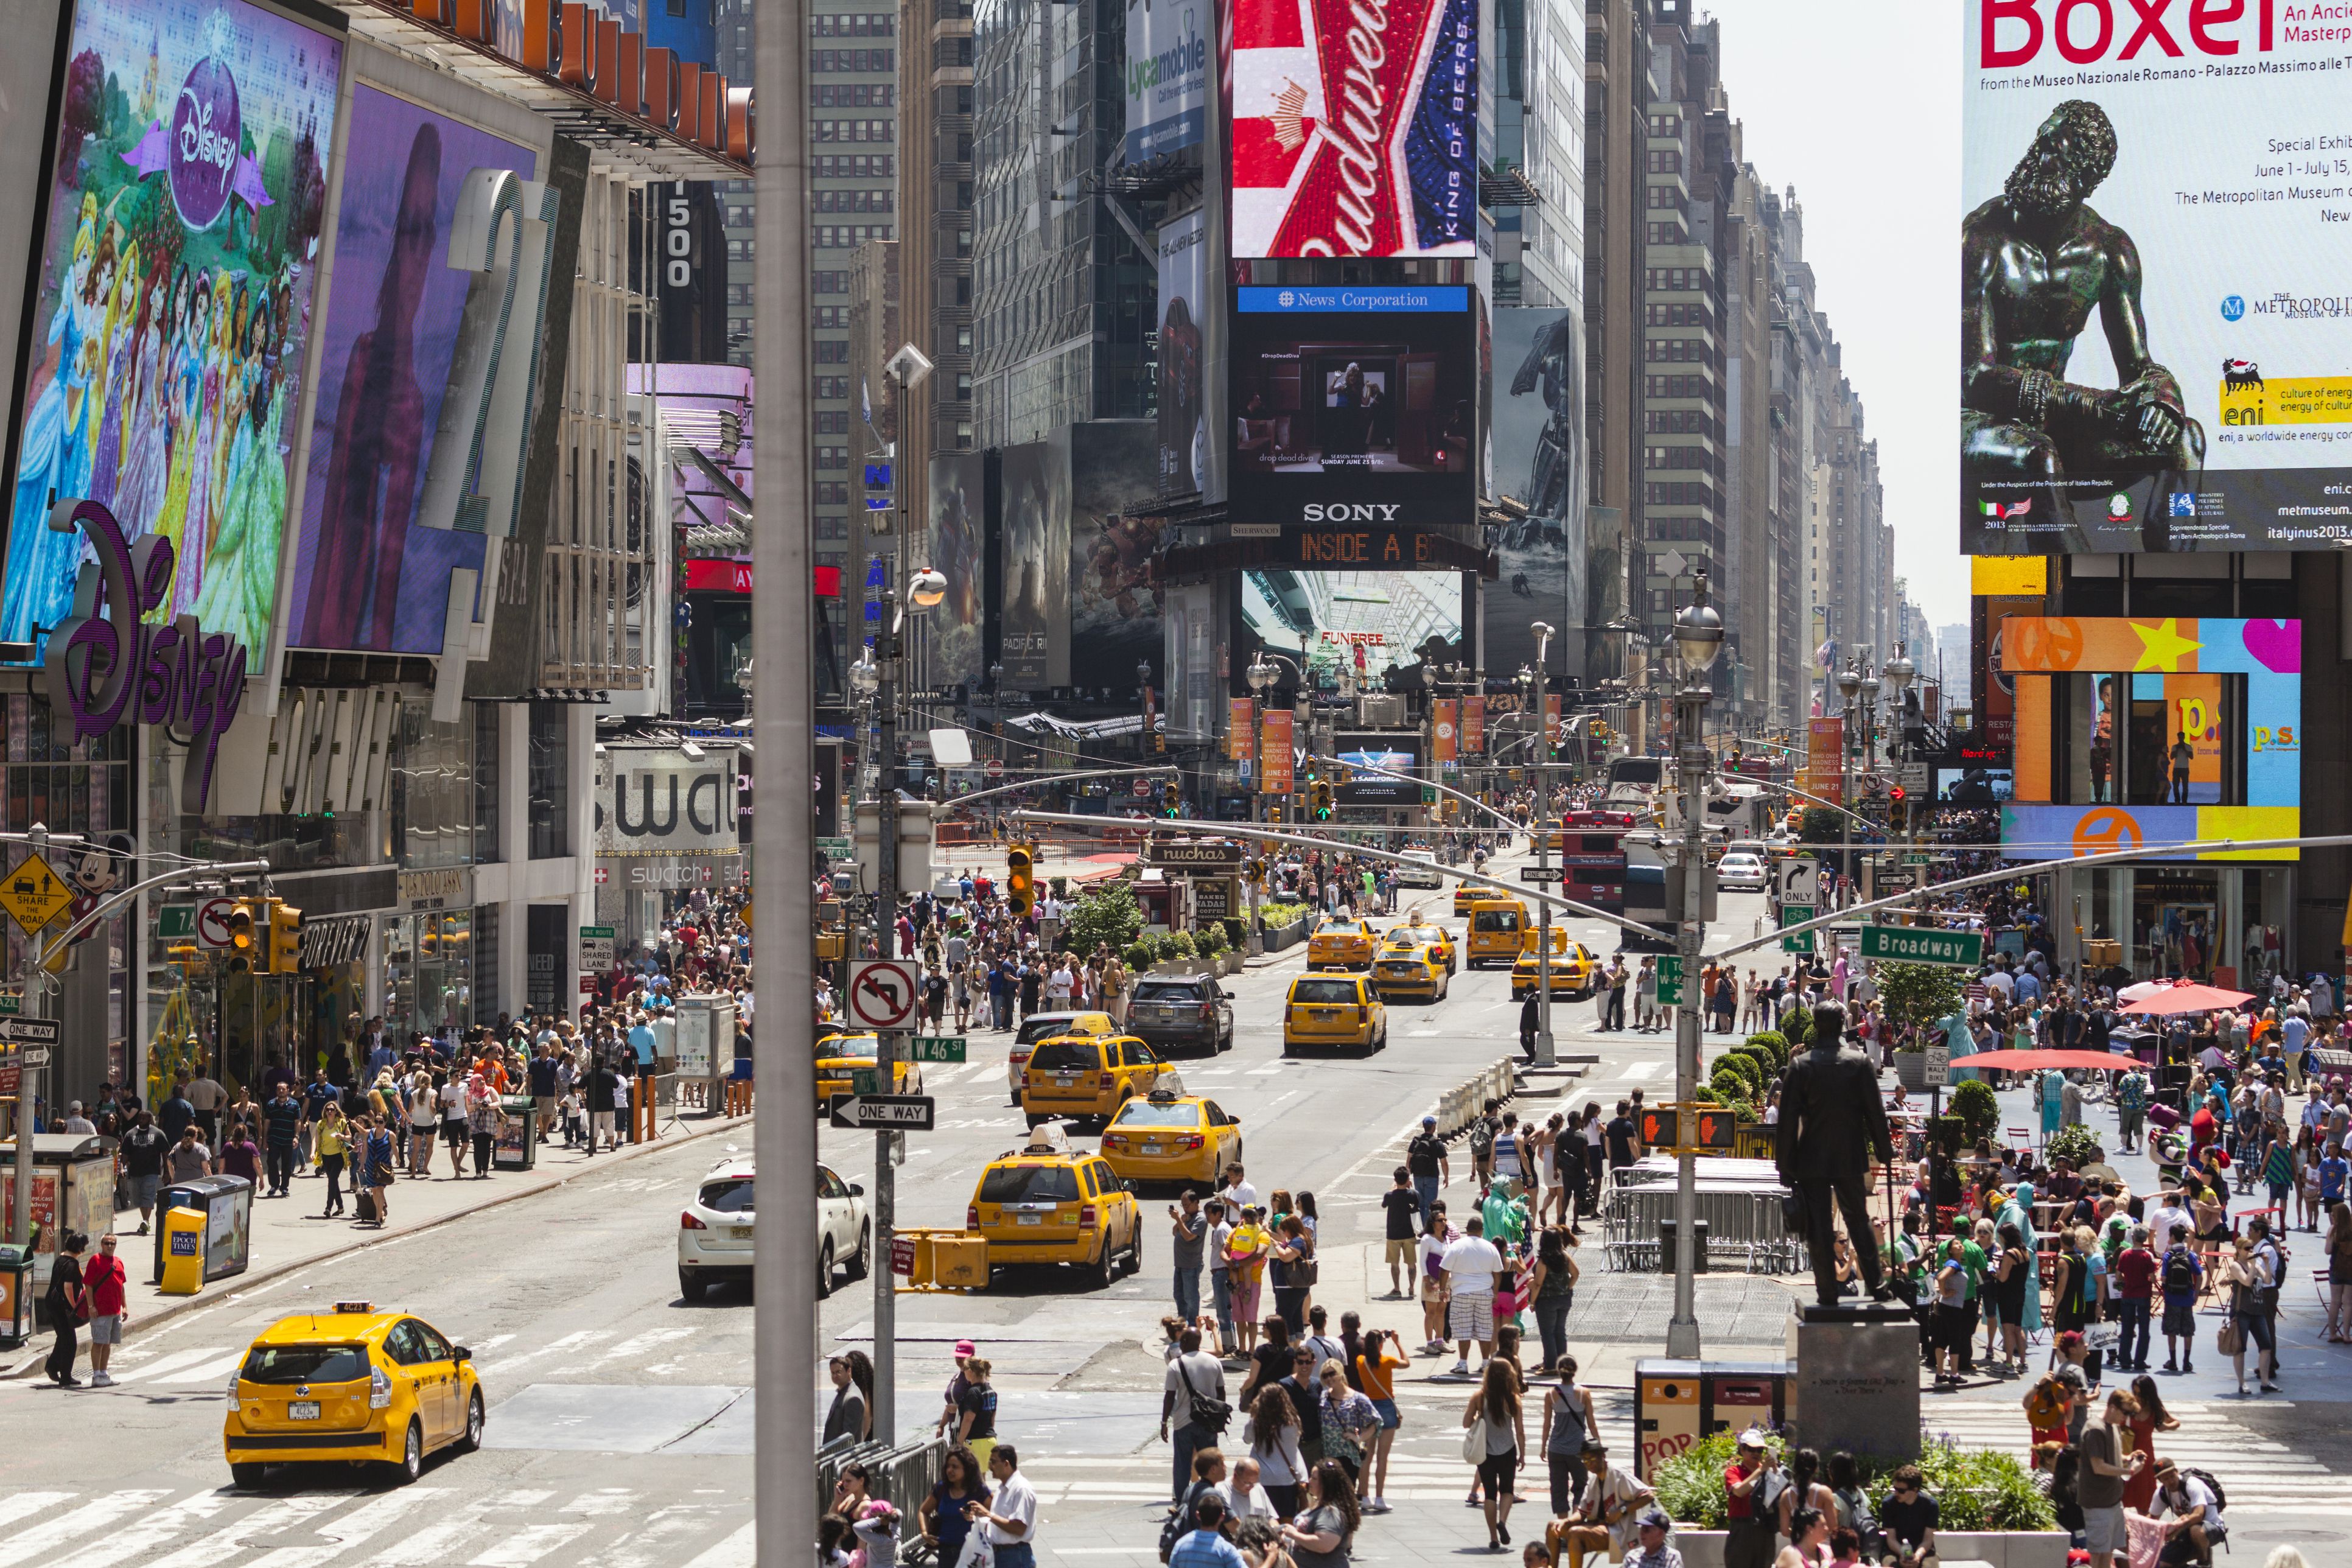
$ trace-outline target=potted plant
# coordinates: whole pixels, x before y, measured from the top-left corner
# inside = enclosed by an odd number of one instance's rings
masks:
[[[1926,1048],[1927,1029],[1940,1019],[1958,1012],[1962,1005],[1962,992],[1955,970],[1940,965],[1881,962],[1875,971],[1884,1014],[1895,1031],[1894,1059],[1898,1080],[1907,1091],[1919,1092],[1927,1089]]]

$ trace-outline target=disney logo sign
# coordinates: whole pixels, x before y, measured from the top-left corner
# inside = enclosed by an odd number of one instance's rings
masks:
[[[234,192],[242,136],[241,103],[234,75],[216,57],[207,56],[191,69],[180,91],[170,129],[169,182],[175,207],[187,228],[202,232],[218,221]]]
[[[110,509],[93,500],[67,499],[53,505],[47,526],[61,532],[81,528],[98,558],[79,570],[71,615],[49,633],[44,668],[54,713],[72,715],[74,742],[103,735],[125,721],[168,726],[184,732],[188,750],[183,779],[184,809],[201,812],[205,805],[220,739],[237,715],[245,691],[248,650],[226,634],[204,632],[192,614],[169,624],[149,625],[142,617],[167,602],[173,576],[173,544],[163,535],[148,535],[131,545]]]

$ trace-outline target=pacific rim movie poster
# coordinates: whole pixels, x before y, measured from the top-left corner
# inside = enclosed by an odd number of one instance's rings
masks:
[[[159,620],[187,615],[262,655],[269,645],[295,443],[344,45],[342,35],[237,0],[112,0],[79,6],[68,44],[30,335],[0,616],[0,641],[28,642],[69,614],[82,539],[45,526],[53,501],[83,497],[106,504],[133,538],[152,532],[172,542],[175,566]]]
[[[320,384],[314,411],[288,644],[311,648],[437,654],[442,649],[451,569],[481,569],[485,545],[483,535],[416,525],[416,517],[472,276],[446,266],[450,229],[466,177],[475,168],[501,168],[537,178],[536,152],[362,82],[352,89],[332,283],[323,318]]]
[[[1554,675],[1580,679],[1586,670],[1587,626],[1606,619],[1591,614],[1586,521],[1587,481],[1584,450],[1584,358],[1581,312],[1571,309],[1506,307],[1494,311],[1496,383],[1492,395],[1493,483],[1508,519],[1496,531],[1499,579],[1486,589],[1484,663],[1491,678],[1507,679],[1536,658],[1532,623],[1546,622],[1557,630],[1549,660]]]
[[[1002,658],[1007,685],[1031,690],[1070,684],[1070,584],[1069,444],[1066,427],[1054,439],[1003,448],[1000,458],[1003,581]]]
[[[935,684],[977,689],[983,679],[985,584],[982,552],[986,537],[983,455],[974,451],[936,454],[931,458],[929,479],[930,562],[948,580],[947,598],[925,621]]]
[[[1158,438],[1153,423],[1136,421],[1092,421],[1070,427],[1071,572],[1070,615],[1071,682],[1080,687],[1135,688],[1138,662],[1163,665],[1162,591],[1146,581],[1162,528],[1159,518],[1138,515],[1156,503],[1151,458]]]

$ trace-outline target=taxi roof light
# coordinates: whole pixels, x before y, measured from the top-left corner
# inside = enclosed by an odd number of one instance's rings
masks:
[[[333,1310],[336,1313],[356,1315],[372,1313],[373,1310],[372,1301],[362,1300],[339,1300],[333,1303]]]
[[[1174,1102],[1181,1097],[1172,1089],[1156,1088],[1148,1094],[1149,1101],[1155,1104],[1170,1104]]]

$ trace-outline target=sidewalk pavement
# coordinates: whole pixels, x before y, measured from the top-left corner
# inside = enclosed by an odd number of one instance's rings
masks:
[[[420,1232],[499,1205],[534,1195],[678,1145],[740,1129],[748,1133],[751,1117],[669,1121],[654,1142],[594,1154],[557,1142],[541,1145],[533,1169],[524,1172],[493,1170],[487,1178],[450,1177],[446,1143],[435,1154],[436,1177],[419,1182],[399,1172],[388,1195],[391,1222],[381,1229],[358,1227],[349,1216],[354,1209],[346,1188],[346,1214],[334,1219],[322,1218],[326,1184],[314,1169],[296,1176],[289,1198],[255,1196],[247,1271],[214,1283],[193,1296],[165,1296],[152,1279],[154,1236],[139,1237],[136,1208],[118,1213],[116,1235],[128,1274],[126,1335],[134,1335],[195,1308],[211,1305],[226,1294],[320,1261]],[[48,1352],[46,1332],[0,1366],[0,1379],[29,1375]]]

